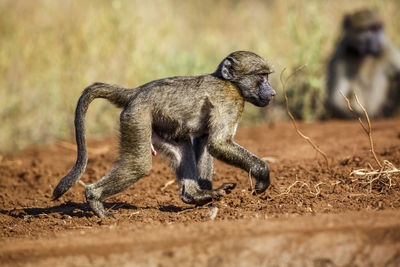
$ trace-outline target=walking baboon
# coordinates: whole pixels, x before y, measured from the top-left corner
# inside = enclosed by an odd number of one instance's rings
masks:
[[[94,212],[101,218],[110,215],[103,207],[102,200],[122,191],[142,177],[148,174],[152,166],[151,156],[155,149],[168,156],[175,171],[180,187],[180,197],[183,202],[191,204],[202,205],[227,193],[235,187],[235,183],[227,183],[212,190],[213,157],[251,173],[256,180],[255,191],[262,194],[270,184],[268,164],[234,142],[233,138],[246,101],[261,107],[266,106],[276,93],[269,84],[268,76],[272,71],[266,60],[251,52],[239,51],[232,53],[222,61],[214,73],[206,75],[190,77],[174,77],[153,81],[136,88],[127,88],[101,83],[95,83],[84,90],[77,105],[75,117],[76,138],[78,149],[77,161],[72,170],[62,179],[53,192],[53,199],[57,199],[79,180],[85,169],[87,162],[86,143],[84,133],[84,116],[91,101],[96,98],[105,98],[119,107],[123,108],[120,118],[120,153],[118,161],[111,171],[95,183],[86,186],[85,193],[87,201]]]
[[[328,92],[327,105],[328,111],[332,116],[337,117],[350,118],[352,115],[339,91],[340,90],[349,98],[355,110],[358,114],[362,114],[361,108],[356,104],[353,96],[355,91],[360,101],[364,105],[370,116],[375,118],[385,116],[390,116],[399,105],[400,88],[399,84],[400,62],[400,54],[397,48],[390,41],[385,34],[383,23],[375,11],[368,9],[364,9],[345,16],[343,23],[343,27],[344,35],[338,44],[336,49],[328,66],[327,86]]]

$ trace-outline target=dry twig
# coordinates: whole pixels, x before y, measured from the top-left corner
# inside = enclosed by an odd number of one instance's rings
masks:
[[[318,184],[314,185],[315,191],[316,192],[313,192],[308,184],[304,182],[302,182],[296,179],[296,181],[292,184],[283,192],[278,195],[279,196],[286,195],[290,193],[292,188],[299,183],[303,183],[300,186],[300,188],[307,187],[309,191],[309,193],[315,196],[315,197],[319,195],[320,195],[321,191],[322,190],[318,187],[321,185],[326,184],[323,182],[319,182]]]
[[[276,158],[272,157],[264,157],[260,158],[264,161],[265,161],[269,163],[275,163],[277,161]]]
[[[88,149],[88,153],[92,155],[97,155],[104,154],[110,151],[110,146],[107,145],[103,145],[103,146],[96,148],[90,148]],[[77,151],[77,147],[75,144],[68,142],[64,141],[60,141],[55,144],[58,145],[58,146],[66,149],[71,150],[76,152]]]
[[[363,122],[360,116],[357,115],[352,106],[348,98],[339,90],[340,93],[344,98],[350,111],[351,111],[358,120],[364,131],[368,136],[372,155],[375,161],[379,165],[379,169],[375,169],[369,164],[368,169],[363,169],[353,170],[350,174],[350,176],[355,176],[355,179],[352,180],[352,182],[358,181],[366,183],[369,187],[369,193],[373,192],[372,191],[372,187],[374,182],[378,182],[382,185],[388,186],[389,190],[394,184],[392,180],[393,180],[393,175],[400,173],[400,170],[387,160],[383,160],[383,165],[379,160],[376,154],[372,137],[372,129],[370,121],[368,114],[366,110],[360,102],[355,91],[354,94],[355,100],[362,110],[366,118],[367,127]],[[360,181],[361,178],[365,179],[365,181]]]
[[[304,65],[302,66],[301,66],[297,69],[284,80],[283,79],[283,74],[286,69],[283,69],[280,75],[280,79],[282,86],[285,100],[286,104],[286,109],[289,116],[299,136],[306,140],[316,151],[322,155],[326,163],[328,170],[330,170],[329,162],[326,154],[314,144],[310,138],[302,133],[297,126],[297,124],[294,117],[289,108],[288,99],[286,92],[286,85],[287,83],[294,75],[295,74],[302,69],[305,65]]]
[[[248,174],[249,181],[250,187],[249,189],[253,195],[254,191],[255,193],[255,188],[254,190],[251,174],[251,168]]]
[[[139,214],[139,211],[135,211],[137,212],[133,212],[129,214],[126,215],[130,215],[128,217],[128,219],[132,219],[130,218],[134,215]]]
[[[175,179],[170,179],[172,180],[167,181],[164,185],[160,190],[162,191],[160,192],[164,192],[164,191],[168,186],[172,185],[175,181]]]
[[[296,176],[296,181],[292,184],[283,192],[278,195],[279,196],[289,194],[291,190],[296,184],[300,183],[299,179],[298,181],[297,178],[297,174]],[[302,187],[304,186],[308,186],[307,184],[303,182],[304,183],[300,186]]]
[[[356,93],[354,91],[354,96],[358,105],[359,105],[361,109],[362,109],[367,121],[367,126],[365,126],[360,117],[356,113],[350,103],[349,99],[345,96],[341,90],[339,90],[340,94],[343,96],[347,103],[347,105],[349,109],[357,118],[360,124],[369,138],[370,145],[372,154],[373,154],[374,159],[381,169],[383,166],[380,161],[379,161],[375,152],[374,145],[372,137],[372,129],[370,121],[368,114],[366,110],[360,102],[358,98]]]

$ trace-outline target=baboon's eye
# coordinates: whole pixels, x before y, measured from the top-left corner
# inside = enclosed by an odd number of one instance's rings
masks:
[[[381,30],[382,29],[382,25],[378,24],[373,24],[375,25],[370,25],[372,26],[368,27],[368,31],[369,30],[373,32],[376,32]]]
[[[268,73],[261,73],[257,75],[262,79],[267,78],[268,80]]]

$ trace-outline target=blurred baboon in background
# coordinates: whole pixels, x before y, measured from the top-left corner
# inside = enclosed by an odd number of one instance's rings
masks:
[[[368,9],[364,9],[344,16],[343,27],[344,34],[342,39],[338,43],[328,66],[327,81],[328,96],[326,104],[329,116],[347,118],[353,117],[339,91],[340,90],[349,98],[358,115],[362,113],[361,108],[356,103],[353,95],[355,91],[359,99],[366,109],[369,115],[374,118],[391,116],[399,106],[400,86],[399,80],[400,66],[400,53],[395,45],[390,42],[385,33],[383,23],[376,11]]]

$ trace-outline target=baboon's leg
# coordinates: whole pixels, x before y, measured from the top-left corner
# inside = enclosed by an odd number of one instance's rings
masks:
[[[270,177],[268,165],[262,160],[252,153],[248,151],[244,148],[237,144],[231,139],[225,140],[220,140],[216,139],[214,140],[210,140],[208,144],[208,149],[213,156],[218,159],[234,166],[239,167],[248,172],[256,179],[255,192],[259,194],[263,192],[267,189],[270,184]]]
[[[237,185],[233,183],[226,183],[214,190],[200,188],[199,184],[195,153],[189,136],[187,139],[177,141],[165,140],[153,132],[153,146],[159,151],[170,158],[171,162],[171,166],[175,171],[179,183],[181,188],[180,191],[180,197],[183,202],[190,204],[202,205],[228,193]]]
[[[209,152],[208,153],[207,147],[208,135],[204,135],[200,137],[193,137],[193,145],[197,167],[198,177],[198,182],[201,189],[205,189],[210,190],[212,189],[213,165],[213,158]]]
[[[187,139],[179,142],[178,145],[180,152],[181,157],[173,159],[174,160],[173,167],[175,167],[175,173],[181,187],[180,193],[180,197],[182,201],[189,204],[202,205],[219,198],[229,192],[234,188],[235,188],[236,184],[232,183],[226,183],[219,187],[213,190],[211,189],[202,189],[199,185],[199,181],[197,168],[196,163],[196,158],[192,144],[189,137]]]
[[[134,110],[129,108],[122,113],[120,119],[120,129],[121,133],[120,150],[120,157],[113,169],[97,182],[86,187],[86,198],[93,211],[100,217],[105,217],[111,214],[106,212],[101,201],[109,197],[122,191],[142,177],[149,173],[152,165],[151,144],[151,123],[150,114],[147,110],[136,107]]]
[[[170,159],[170,163],[172,168],[175,172],[179,183],[181,183],[182,179],[189,180],[198,187],[198,176],[196,166],[195,157],[192,145],[189,137],[183,140],[167,140],[160,137],[160,136],[153,132],[152,139],[153,144],[156,150],[165,155]]]

